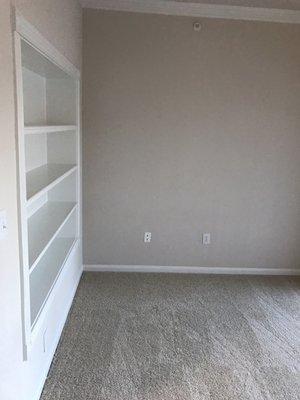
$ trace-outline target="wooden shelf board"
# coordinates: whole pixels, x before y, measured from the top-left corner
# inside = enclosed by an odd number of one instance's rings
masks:
[[[26,126],[24,127],[24,131],[25,135],[39,134],[50,133],[59,133],[64,132],[73,131],[77,129],[77,125],[46,125],[42,126]]]
[[[27,197],[27,205],[52,188],[62,180],[68,176],[77,169],[77,166],[73,164],[47,164],[29,171],[26,175]]]
[[[34,270],[43,255],[49,247],[75,208],[77,203],[71,202],[47,202],[28,219],[28,250],[30,273]]]

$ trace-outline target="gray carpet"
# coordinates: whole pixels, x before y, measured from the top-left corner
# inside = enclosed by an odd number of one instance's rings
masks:
[[[42,395],[42,400],[291,400],[300,399],[300,278],[274,277],[230,277],[214,276],[98,273],[84,273]]]

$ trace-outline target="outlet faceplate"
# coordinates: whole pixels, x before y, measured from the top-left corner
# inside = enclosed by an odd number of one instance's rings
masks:
[[[144,243],[150,243],[152,238],[152,236],[151,232],[145,232],[144,235]]]
[[[203,233],[202,240],[203,245],[207,245],[211,244],[211,234],[209,233]]]

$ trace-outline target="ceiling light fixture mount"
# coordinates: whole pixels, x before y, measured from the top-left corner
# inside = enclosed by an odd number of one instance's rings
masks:
[[[200,31],[202,27],[200,23],[201,22],[196,21],[195,23],[194,21],[193,28],[195,32],[199,32]]]

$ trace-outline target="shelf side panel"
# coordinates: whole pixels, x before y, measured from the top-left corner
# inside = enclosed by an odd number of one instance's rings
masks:
[[[74,80],[70,78],[63,79],[46,79],[46,93],[47,115],[47,123],[51,125],[52,124],[65,124],[76,125],[76,86]]]
[[[46,83],[45,78],[23,67],[22,69],[23,77],[23,85],[24,107],[24,121],[25,125],[41,125],[45,124],[46,120]]]
[[[26,173],[32,170],[48,163],[47,135],[43,134],[44,135],[25,135],[25,149],[26,169]]]
[[[47,135],[47,141],[48,163],[53,164],[77,164],[76,143],[76,131],[71,131],[69,132],[55,133]]]

